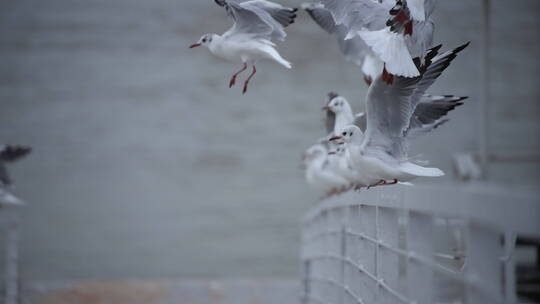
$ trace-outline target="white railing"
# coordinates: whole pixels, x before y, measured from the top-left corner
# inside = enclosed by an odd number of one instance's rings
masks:
[[[516,234],[530,236],[540,236],[540,204],[535,196],[518,195],[506,191],[468,186],[446,188],[394,186],[374,188],[357,192],[352,191],[324,201],[307,215],[304,221],[302,241],[303,285],[302,303],[350,304],[393,303],[516,303],[514,246]]]
[[[19,273],[18,269],[19,265],[18,260],[19,256],[18,247],[18,241],[19,237],[18,224],[19,221],[18,216],[19,206],[9,205],[3,205],[0,201],[0,233],[3,244],[0,246],[4,260],[4,282],[0,298],[4,304],[15,304],[19,303]]]

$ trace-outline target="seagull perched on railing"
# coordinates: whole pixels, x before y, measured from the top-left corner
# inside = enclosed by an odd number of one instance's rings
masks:
[[[303,161],[305,169],[305,177],[308,183],[314,188],[323,191],[325,194],[330,195],[335,193],[350,186],[352,184],[348,180],[337,172],[337,165],[336,158],[332,159],[329,157],[331,152],[328,148],[333,146],[331,142],[326,145],[320,144],[316,144],[306,150],[303,155]]]
[[[413,78],[396,77],[393,85],[389,85],[382,80],[382,76],[377,78],[370,87],[366,100],[366,107],[367,127],[365,133],[356,126],[352,125],[345,127],[338,136],[334,137],[330,140],[341,140],[346,143],[351,167],[369,178],[368,187],[405,182],[418,177],[435,177],[445,175],[440,169],[423,167],[409,161],[407,154],[410,140],[420,135],[430,132],[446,122],[443,118],[447,113],[461,104],[461,99],[451,103],[446,102],[439,104],[422,102],[426,91],[450,64],[460,51],[468,46],[468,43],[457,48],[439,55],[440,46],[431,49],[426,56],[425,64],[420,67],[421,75]]]
[[[14,205],[21,204],[22,201],[12,194],[8,189],[13,183],[10,177],[9,177],[7,169],[5,165],[16,161],[26,156],[31,152],[31,148],[23,146],[0,145],[0,204],[10,204]]]
[[[222,35],[214,34],[204,34],[197,43],[191,45],[190,48],[206,46],[213,55],[232,61],[242,61],[243,68],[234,74],[229,81],[229,87],[235,86],[237,76],[248,68],[249,63],[252,67],[252,72],[244,83],[243,91],[244,95],[248,88],[248,84],[257,71],[256,62],[262,59],[272,60],[289,69],[291,68],[291,63],[284,59],[276,50],[272,39],[285,40],[286,35],[284,28],[295,22],[297,9],[290,8],[265,0],[253,0],[240,3],[223,0],[214,0],[217,4],[225,8],[228,14],[234,21],[234,25]]]

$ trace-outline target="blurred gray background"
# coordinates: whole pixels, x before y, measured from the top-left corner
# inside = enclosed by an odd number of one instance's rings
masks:
[[[23,280],[183,277],[198,278],[235,277],[297,277],[300,217],[318,201],[318,195],[304,184],[299,154],[323,133],[321,107],[328,91],[334,90],[349,98],[356,110],[362,110],[366,89],[360,71],[343,60],[334,39],[321,30],[303,12],[288,30],[289,38],[278,50],[295,66],[289,71],[275,64],[261,63],[247,95],[243,96],[239,87],[228,89],[229,77],[241,64],[223,62],[202,49],[186,48],[206,32],[224,32],[231,24],[224,11],[210,0],[47,0],[2,0],[0,4],[0,142],[26,144],[35,148],[31,157],[13,167],[18,194],[31,204],[23,210],[21,261]],[[493,1],[492,14],[491,74],[490,151],[532,153],[540,148],[539,99],[540,2],[533,0],[505,1]],[[470,40],[471,44],[431,89],[432,93],[470,96],[465,105],[450,114],[451,122],[416,144],[413,154],[421,153],[423,157],[451,174],[437,181],[419,180],[415,183],[452,183],[452,154],[478,150],[478,134],[481,67],[481,0],[438,1],[436,41],[449,49]],[[540,176],[538,162],[510,162],[490,165],[490,182],[512,190],[521,185],[537,186]],[[300,1],[281,1],[297,7]]]

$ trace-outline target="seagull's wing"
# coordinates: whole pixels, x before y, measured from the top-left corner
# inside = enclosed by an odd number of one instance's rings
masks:
[[[274,38],[280,40],[284,40],[286,36],[283,26],[275,19],[271,16],[269,12],[262,8],[258,4],[248,3],[237,3],[224,0],[214,0],[217,4],[225,8],[227,12],[235,22],[232,28],[227,31],[224,35],[229,37],[235,35],[250,35],[256,37],[270,40]]]
[[[336,24],[332,15],[330,11],[324,7],[324,5],[320,3],[305,3],[300,6],[304,9],[313,20],[316,23],[323,29],[330,34],[334,34],[336,30]]]
[[[308,4],[303,4],[302,7],[317,24],[324,30],[330,34],[334,34],[335,35],[340,49],[347,61],[352,62],[360,66],[361,66],[368,51],[368,47],[360,37],[356,36],[350,39],[345,39],[349,31],[346,26],[342,24],[338,25],[335,22],[330,11],[324,7],[321,3],[310,3]]]
[[[457,107],[463,105],[463,101],[469,97],[462,97],[450,95],[445,95],[441,96],[425,94],[417,105],[412,116],[408,127],[405,133],[407,137],[416,129],[420,129],[437,123],[441,121],[442,118]]]
[[[430,18],[424,21],[413,21],[413,31],[412,35],[406,35],[405,38],[406,45],[412,58],[419,57],[423,57],[427,50],[433,46],[434,32],[434,21]]]
[[[396,77],[392,85],[387,84],[379,75],[371,85],[368,91],[366,102],[367,122],[366,134],[363,145],[367,148],[381,150],[397,159],[402,159],[406,157],[406,140],[403,134],[403,130],[408,127],[411,116],[414,109],[411,101],[411,97],[421,77],[413,77],[409,78],[401,77]]]
[[[283,27],[287,27],[295,21],[297,9],[295,8],[290,8],[283,6],[279,4],[264,0],[253,0],[247,1],[242,3],[242,6],[254,6],[264,10],[265,11],[270,14],[271,17],[280,23]]]
[[[5,145],[0,147],[0,162],[13,162],[18,160],[26,156],[31,152],[31,147],[21,146],[9,145]]]
[[[415,113],[420,118],[425,119],[428,123],[416,128],[416,131],[425,130],[430,131],[445,122],[440,119],[456,105],[446,106],[440,111],[433,111],[435,106],[426,104],[424,93],[450,64],[460,51],[469,44],[465,44],[455,49],[438,55],[440,46],[431,49],[426,56],[426,63],[420,67],[421,75],[414,78],[396,77],[393,85],[388,85],[380,77],[376,79],[369,89],[366,102],[367,112],[367,128],[364,146],[368,146],[382,150],[396,158],[401,159],[405,158],[407,153],[407,132],[411,130],[411,122],[416,123]],[[438,116],[437,120],[429,122],[430,114],[432,119]],[[423,100],[424,104],[417,108]]]
[[[425,0],[406,0],[407,6],[409,8],[410,14],[412,19],[419,21],[424,21],[425,19],[426,14],[424,4]]]
[[[452,50],[447,51],[441,54],[438,54],[441,47],[440,45],[429,50],[425,58],[425,62],[423,67],[421,67],[422,77],[412,97],[415,107],[421,101],[427,90],[451,63],[456,58],[458,53],[465,49],[470,44],[468,42]]]
[[[354,31],[364,28],[371,30],[376,30],[385,27],[386,20],[389,18],[389,9],[391,8],[391,4],[386,2],[381,3],[371,0],[321,0],[321,2],[325,8],[329,10],[333,17],[336,24],[344,24],[349,30]]]

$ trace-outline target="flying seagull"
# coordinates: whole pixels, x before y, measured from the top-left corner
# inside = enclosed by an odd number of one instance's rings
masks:
[[[284,59],[277,51],[273,39],[284,41],[286,36],[284,28],[295,22],[297,9],[290,8],[265,0],[253,0],[240,3],[223,0],[214,0],[218,5],[225,8],[228,14],[234,21],[233,26],[222,35],[214,34],[204,34],[197,43],[191,45],[190,48],[204,46],[208,48],[212,54],[230,61],[239,61],[243,64],[242,68],[232,76],[229,82],[229,87],[235,86],[237,76],[248,69],[248,65],[252,65],[252,71],[244,83],[243,94],[247,92],[248,86],[250,81],[257,71],[256,64],[259,60],[265,59],[273,61],[289,69],[291,68],[291,63]]]

